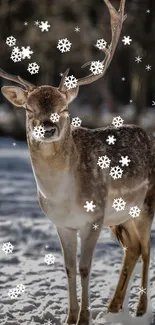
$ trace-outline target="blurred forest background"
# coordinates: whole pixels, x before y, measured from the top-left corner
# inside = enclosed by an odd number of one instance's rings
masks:
[[[33,83],[38,85],[43,84],[49,84],[54,86],[58,86],[61,78],[60,74],[70,67],[70,74],[72,74],[77,78],[89,74],[89,67],[82,69],[80,68],[85,62],[90,61],[103,60],[104,54],[95,46],[97,39],[103,38],[110,44],[111,36],[109,13],[103,0],[44,0],[40,1],[36,0],[0,0],[0,67],[10,73],[19,75]],[[155,129],[155,107],[153,103],[155,100],[155,33],[155,0],[126,0],[126,5],[125,12],[128,16],[124,23],[120,40],[115,53],[111,64],[104,78],[90,85],[81,87],[78,97],[71,105],[71,116],[79,116],[83,121],[82,126],[95,127],[105,126],[111,123],[112,117],[119,114],[125,121],[125,123],[133,123],[138,124],[153,132]],[[12,136],[18,139],[25,139],[25,115],[24,108],[16,108],[9,104],[0,93],[0,135]],[[17,39],[16,46],[30,46],[34,53],[30,61],[27,59],[20,62],[15,63],[10,59],[12,47],[9,47],[6,43],[6,38],[12,35]],[[58,39],[67,38],[72,44],[70,52],[62,53],[57,49]],[[48,21],[51,26],[48,32],[43,32],[35,25],[35,21]],[[39,73],[32,75],[27,71],[28,63],[35,62],[40,66]],[[132,40],[131,45],[125,45],[122,41],[123,36],[129,36]],[[118,9],[120,0],[111,0],[112,4]],[[0,78],[0,86],[12,83]],[[138,63],[134,60],[138,56],[142,57],[142,62]],[[147,71],[146,66],[151,65],[151,70]],[[79,32],[74,31],[77,26],[80,28]]]

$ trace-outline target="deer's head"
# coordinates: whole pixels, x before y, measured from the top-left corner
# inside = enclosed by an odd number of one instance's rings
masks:
[[[85,85],[91,83],[100,78],[104,75],[110,63],[120,36],[122,25],[125,19],[124,12],[125,0],[121,0],[119,11],[114,8],[108,0],[104,0],[110,12],[112,35],[112,41],[108,48],[103,48],[103,52],[105,53],[105,57],[102,63],[103,65],[103,72],[99,74],[91,74],[78,80],[76,88],[68,90],[64,84],[65,79],[68,75],[69,69],[64,73],[58,88],[49,85],[39,86],[35,86],[18,76],[14,76],[7,73],[0,69],[0,76],[13,81],[23,86],[21,87],[6,86],[2,87],[2,93],[10,102],[19,107],[24,107],[26,111],[29,130],[29,132],[33,132],[34,127],[43,126],[45,131],[44,137],[37,139],[40,141],[45,141],[50,142],[59,140],[70,125],[70,121],[68,111],[68,104],[77,96],[80,85]],[[59,116],[59,122],[52,122],[51,117],[52,113],[57,113]],[[83,66],[90,64],[90,61]]]

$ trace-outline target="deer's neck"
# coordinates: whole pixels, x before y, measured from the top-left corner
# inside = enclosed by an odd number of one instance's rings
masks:
[[[64,135],[59,141],[55,141],[50,143],[37,141],[31,139],[28,131],[27,138],[28,144],[32,166],[38,188],[46,197],[50,194],[55,193],[61,189],[62,183],[66,184],[66,188],[69,184],[67,183],[71,181],[71,175],[73,166],[72,162],[76,160],[75,156],[77,156],[76,149],[72,136],[70,126],[69,126]]]

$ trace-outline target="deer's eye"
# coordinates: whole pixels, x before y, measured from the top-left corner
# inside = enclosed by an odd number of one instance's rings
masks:
[[[26,107],[26,109],[25,110],[31,113],[33,113],[31,109],[30,111],[30,109]]]
[[[60,113],[67,112],[68,112],[68,107],[63,108],[60,112]]]

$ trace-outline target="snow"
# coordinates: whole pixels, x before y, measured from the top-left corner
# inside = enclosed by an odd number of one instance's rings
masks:
[[[0,303],[0,325],[36,325],[45,324],[46,320],[51,320],[53,325],[59,325],[63,324],[66,317],[67,309],[67,292],[66,277],[60,245],[54,224],[43,214],[38,204],[36,187],[32,171],[28,152],[26,144],[16,141],[16,147],[11,146],[15,139],[0,138]],[[95,250],[92,266],[92,272],[90,286],[90,302],[92,317],[92,325],[106,324],[107,325],[117,324],[130,325],[146,325],[151,324],[151,314],[152,306],[155,301],[155,291],[151,289],[149,300],[148,313],[143,317],[134,318],[134,314],[138,298],[138,289],[140,286],[140,281],[141,263],[138,264],[134,273],[134,280],[127,295],[123,311],[117,314],[106,314],[106,309],[116,287],[119,275],[122,259],[123,250],[114,239],[111,235],[108,228],[103,228]],[[151,243],[150,284],[155,283],[155,223],[152,228]],[[8,295],[8,290],[15,287],[22,283],[25,287],[25,291],[15,299],[11,299]],[[15,246],[12,254],[6,255],[1,248],[4,242],[10,242]],[[44,261],[45,254],[53,254],[55,257],[55,263],[51,265],[47,265]],[[78,278],[77,285],[79,298],[81,293],[79,273],[77,268]],[[128,299],[130,312],[128,314]],[[79,259],[79,247],[78,249],[78,261]]]

